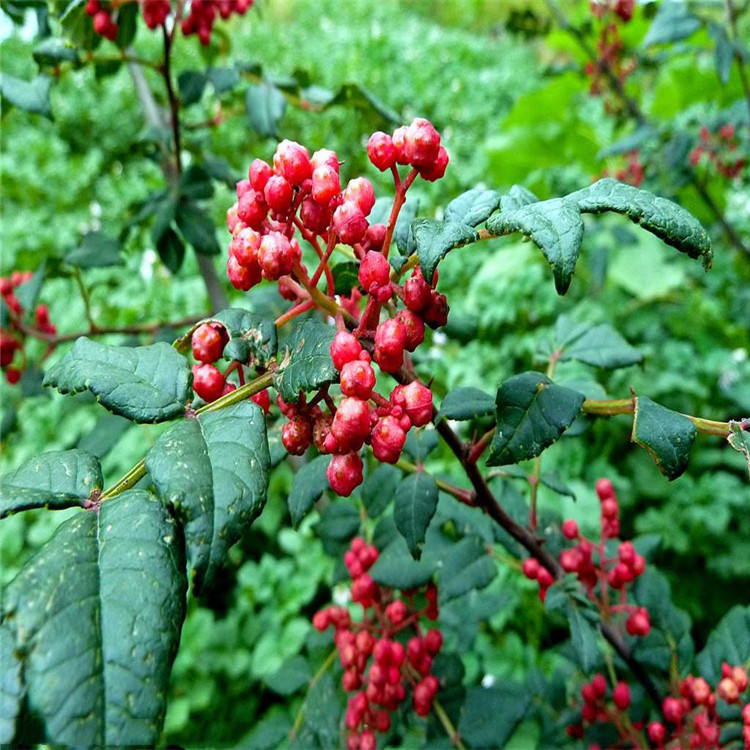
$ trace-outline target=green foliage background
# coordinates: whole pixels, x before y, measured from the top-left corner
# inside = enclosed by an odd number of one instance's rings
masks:
[[[609,163],[600,153],[628,132],[587,93],[587,80],[571,62],[569,40],[553,28],[541,2],[382,0],[375,2],[266,0],[244,18],[221,26],[220,40],[204,53],[193,39],[178,38],[177,71],[225,63],[229,59],[261,64],[266,75],[304,74],[315,85],[335,90],[344,82],[357,82],[408,121],[418,114],[434,120],[452,157],[446,180],[417,189],[421,216],[438,216],[452,197],[478,184],[500,190],[521,182],[545,199],[584,186]],[[618,217],[591,222],[572,290],[559,299],[541,253],[527,242],[503,240],[452,253],[440,266],[440,286],[452,305],[447,335],[437,334],[416,361],[440,397],[458,385],[493,389],[513,373],[545,367],[544,351],[559,314],[613,326],[644,354],[644,364],[612,372],[595,372],[597,382],[613,397],[627,396],[629,387],[679,411],[721,420],[750,414],[750,262],[716,234],[715,265],[709,274]],[[293,657],[324,645],[308,623],[342,575],[319,524],[329,499],[294,532],[286,507],[293,471],[286,463],[274,472],[268,506],[248,537],[232,550],[232,564],[222,596],[190,607],[174,672],[164,741],[183,745],[275,747],[298,707],[310,674]],[[49,277],[41,296],[61,332],[80,330],[86,318],[63,257],[92,228],[117,236],[149,194],[163,186],[152,134],[147,131],[126,68],[101,78],[90,67],[62,77],[52,93],[53,122],[7,107],[3,113],[2,271],[36,268],[46,257]],[[545,471],[553,470],[575,494],[577,500],[540,488],[543,517],[574,517],[586,532],[596,533],[595,479],[608,475],[616,485],[623,509],[623,536],[658,535],[660,544],[652,559],[670,581],[676,603],[690,614],[698,648],[719,618],[750,589],[750,491],[742,458],[712,438],[699,437],[686,475],[672,484],[661,477],[645,452],[629,444],[629,420],[600,420],[583,437],[564,439],[545,453]],[[550,650],[566,636],[544,616],[534,590],[500,550],[497,577],[470,601],[442,609],[447,645],[462,652],[465,685],[550,672],[560,659]],[[126,427],[85,398],[39,392],[39,380],[30,372],[19,389],[2,385],[3,470],[10,470],[38,452],[88,443],[107,447],[103,468],[111,481],[126,471],[158,437],[160,427]],[[175,276],[158,259],[147,227],[128,233],[121,266],[84,272],[96,321],[105,326],[174,319],[206,311],[208,302],[191,253]],[[660,54],[658,69],[649,67],[630,85],[650,115],[697,143],[700,124],[744,121],[733,103],[742,95],[736,75],[720,86],[704,33]],[[279,136],[337,150],[347,175],[367,174],[384,195],[390,186],[364,159],[366,137],[384,123],[371,112],[336,107],[320,113],[289,106]],[[186,144],[193,154],[208,150],[239,176],[255,156],[270,158],[276,141],[256,135],[247,125],[240,96],[225,96],[226,121],[212,130],[191,130]],[[46,541],[67,513],[26,512],[2,522],[0,582],[7,584],[33,552]],[[711,222],[678,171],[653,152],[643,187],[678,200]],[[708,189],[748,239],[750,192],[747,182],[713,179]],[[31,43],[13,33],[0,45],[4,73],[32,77]],[[187,110],[186,123],[198,123],[215,114],[216,98],[209,92]],[[232,193],[222,186],[211,201],[211,216],[220,228]],[[559,364],[558,380],[592,380],[592,371],[574,363]],[[157,39],[142,29],[135,48],[145,57],[157,55]],[[507,479],[498,484],[507,502],[521,502],[522,482]],[[539,734],[536,723],[521,726],[510,746],[523,747]],[[450,456],[442,450],[429,458],[433,472],[450,471]],[[627,33],[640,39],[649,23],[642,12]],[[458,524],[445,512],[443,531]],[[581,16],[589,3],[570,4]]]

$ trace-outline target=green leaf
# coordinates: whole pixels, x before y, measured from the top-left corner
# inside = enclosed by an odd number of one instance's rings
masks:
[[[733,666],[746,666],[750,658],[750,606],[737,605],[728,612],[709,635],[705,648],[697,655],[696,659],[698,670],[712,685],[716,685],[722,677],[722,663],[726,662]]]
[[[278,126],[286,110],[287,103],[285,97],[279,89],[267,83],[262,83],[249,87],[246,93],[246,113],[251,127],[262,137],[278,138]]]
[[[463,595],[470,591],[486,587],[497,574],[497,567],[488,554],[482,539],[477,536],[466,536],[456,544],[450,547],[443,557],[443,565],[440,572],[439,590],[441,601],[448,601]]]
[[[568,337],[558,348],[561,353],[559,357],[560,361],[576,360],[592,366],[608,369],[613,369],[629,366],[642,361],[642,354],[628,343],[614,328],[607,324],[601,324],[596,326],[577,328],[573,335]]]
[[[100,459],[109,453],[123,435],[132,425],[130,421],[122,417],[112,414],[104,414],[97,421],[93,428],[79,439],[76,447],[81,451],[85,451]]]
[[[0,95],[11,104],[25,111],[45,117],[51,120],[53,119],[50,97],[52,78],[45,75],[39,75],[31,81],[27,81],[2,73],[0,77]]]
[[[359,284],[358,274],[359,270],[359,263],[346,261],[338,263],[332,267],[332,272],[334,283],[334,293],[338,295],[347,296],[351,294],[352,289],[356,288]]]
[[[161,422],[183,414],[188,400],[191,381],[191,373],[186,359],[167,344],[162,342],[147,346],[131,348],[103,345],[83,337],[78,339],[68,353],[47,372],[43,385],[55,387],[62,393],[76,393],[89,390],[106,409],[137,422]]]
[[[29,280],[18,286],[15,291],[16,298],[26,312],[31,313],[36,306],[46,274],[46,261],[42,261],[40,265]]]
[[[197,165],[192,165],[180,176],[179,189],[180,196],[185,199],[191,199],[198,200],[211,198],[214,193],[213,183],[210,175],[204,167]]]
[[[678,204],[608,177],[568,196],[569,200],[576,200],[581,212],[594,213],[609,211],[621,213],[674,248],[692,258],[699,259],[706,270],[711,268],[713,257],[710,238],[698,220]]]
[[[438,264],[449,251],[458,247],[475,242],[478,238],[478,232],[473,227],[454,222],[442,222],[432,219],[421,218],[412,223],[412,230],[421,267],[425,279],[432,279]]]
[[[235,67],[230,68],[226,67],[219,68],[213,67],[208,67],[207,76],[213,87],[216,94],[220,95],[233,89],[239,84],[240,80],[239,73]]]
[[[541,473],[540,480],[541,484],[547,487],[556,493],[576,499],[575,493],[562,481],[556,473],[553,472]],[[525,475],[523,479],[527,479]]]
[[[510,378],[500,386],[496,399],[496,412],[497,426],[487,463],[492,466],[517,463],[538,456],[546,448],[558,440],[580,412],[584,399],[583,393],[555,384],[543,374],[535,372],[526,372]]]
[[[5,627],[0,627],[0,664],[2,664],[2,672],[0,676],[0,745],[10,745],[16,733],[15,729],[17,719],[21,711],[21,705],[25,695],[25,688],[22,682],[22,663],[15,649],[15,637],[10,623]]]
[[[564,294],[570,285],[579,254],[584,230],[583,220],[576,204],[568,198],[559,198],[529,204],[508,212],[504,211],[494,215],[487,221],[487,227],[492,233],[500,235],[516,232],[520,232],[529,237],[541,250],[552,268],[556,287],[558,294]]]
[[[691,13],[687,5],[681,0],[670,0],[660,4],[658,10],[642,43],[642,47],[647,48],[657,44],[671,43],[685,39],[690,36],[702,26],[699,18]]]
[[[420,558],[426,532],[437,506],[438,496],[438,490],[434,480],[429,476],[420,472],[409,476],[398,485],[395,494],[394,519],[398,530],[404,538],[411,554],[415,560]]]
[[[297,402],[300,391],[309,392],[331,383],[338,377],[330,355],[330,347],[336,332],[334,328],[314,320],[305,320],[298,326],[280,348],[277,360],[277,368],[274,378],[274,384],[282,398],[286,401]]]
[[[298,655],[285,663],[279,670],[264,680],[268,687],[276,693],[283,696],[291,695],[310,683],[313,676],[309,662],[302,656]]]
[[[25,566],[4,592],[2,630],[13,635],[16,651],[23,654],[23,673],[28,711],[44,725],[45,741],[53,744],[86,746],[153,745],[158,741],[163,720],[172,662],[176,653],[185,612],[186,583],[181,532],[164,507],[145,492],[132,490],[105,502],[96,511],[82,512],[62,524],[48,544]]]
[[[484,222],[500,206],[501,194],[495,190],[479,189],[475,188],[467,191],[460,195],[449,203],[446,208],[444,217],[446,222],[458,223],[474,227]]]
[[[90,50],[98,46],[103,39],[94,33],[92,19],[85,12],[86,0],[71,0],[60,15],[60,23],[65,37],[73,43],[78,49]]]
[[[400,123],[402,119],[398,112],[389,107],[373,94],[356,82],[345,82],[333,96],[324,105],[325,109],[339,105],[346,106],[366,112],[374,112],[385,121],[392,124]]]
[[[508,212],[539,201],[537,196],[525,187],[518,185],[513,185],[508,194],[501,196],[501,211]]]
[[[398,536],[382,550],[376,562],[368,572],[379,585],[405,590],[422,586],[431,580],[439,562],[439,558],[427,550],[420,560],[415,560],[410,553],[403,538]]]
[[[293,526],[297,528],[302,519],[306,516],[314,504],[329,487],[326,471],[330,461],[330,456],[321,455],[303,465],[295,475],[292,488],[288,498],[288,504]]]
[[[439,444],[439,437],[437,431],[433,429],[419,429],[408,432],[404,447],[404,451],[413,458],[416,462],[423,462],[427,457]]]
[[[137,21],[139,14],[139,8],[137,4],[121,4],[117,13],[117,23],[118,31],[115,43],[122,51],[131,45],[135,37],[137,29]]]
[[[363,484],[360,491],[369,518],[376,518],[383,512],[394,495],[402,477],[402,472],[393,465],[382,463],[368,475]]]
[[[157,234],[159,235],[156,245],[157,252],[161,260],[169,271],[173,275],[178,273],[184,261],[186,248],[183,240],[171,226],[168,226]]]
[[[579,665],[585,674],[589,674],[596,666],[599,656],[596,639],[596,632],[574,601],[569,596],[566,610],[571,632],[571,644],[578,660]]]
[[[462,421],[490,415],[494,410],[494,400],[490,395],[479,389],[471,387],[459,387],[449,392],[443,400],[440,409],[440,415],[448,419]]]
[[[80,59],[79,52],[71,45],[62,39],[54,37],[50,37],[43,40],[35,46],[32,53],[35,61],[38,65],[53,67],[65,62],[79,63]]]
[[[41,454],[29,460],[13,473],[3,478],[0,497],[0,519],[13,513],[33,508],[59,509],[84,505],[94,490],[100,490],[103,485],[101,468],[97,458],[81,450],[53,451]]]
[[[670,410],[645,397],[637,397],[635,405],[635,412],[633,421],[632,440],[649,452],[661,473],[671,480],[678,478],[686,469],[691,448],[697,432],[695,425],[684,415]]]
[[[161,436],[146,457],[146,467],[162,500],[173,508],[184,527],[187,550],[193,573],[194,593],[211,588],[221,579],[229,548],[245,534],[265,505],[268,487],[270,462],[264,417],[261,409],[252,402],[245,401],[219,411],[208,412],[195,419],[182,420]]]
[[[194,203],[190,202],[180,202],[177,207],[176,216],[176,222],[184,238],[194,249],[198,253],[206,255],[215,255],[220,253],[214,224],[207,214]]]
[[[473,748],[499,748],[504,747],[524,717],[528,709],[531,695],[524,685],[504,680],[503,682],[488,688],[471,687],[466,690],[466,697],[457,727],[460,737]]]
[[[115,238],[109,237],[104,231],[94,231],[85,234],[78,246],[66,254],[65,261],[81,268],[104,267],[123,264],[120,254],[122,248],[121,243]]]
[[[710,23],[708,29],[710,35],[715,43],[714,55],[716,71],[720,81],[724,86],[728,82],[735,56],[734,45],[730,39],[724,27],[716,23]]]
[[[742,423],[730,420],[729,424],[730,430],[730,434],[727,439],[730,446],[735,450],[742,454],[748,465],[748,472],[750,475],[750,434],[746,428],[747,426],[746,421]]]
[[[207,80],[206,74],[193,70],[188,70],[178,74],[178,84],[181,104],[185,106],[189,106],[197,102],[201,99]]]

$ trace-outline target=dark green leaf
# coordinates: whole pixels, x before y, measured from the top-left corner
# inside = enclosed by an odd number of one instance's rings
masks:
[[[525,715],[529,705],[530,693],[523,685],[504,680],[501,684],[495,685],[489,688],[471,687],[466,690],[466,698],[457,728],[460,737],[472,747],[481,748],[499,748],[504,747]]]
[[[79,49],[91,50],[101,43],[102,37],[94,33],[92,19],[85,12],[86,0],[71,0],[60,15],[60,21],[64,35],[69,40]]]
[[[643,48],[647,48],[656,44],[671,43],[687,38],[700,28],[701,22],[699,18],[691,13],[686,3],[681,0],[671,0],[660,4],[658,10],[642,43]]]
[[[176,222],[184,238],[198,253],[206,255],[215,255],[221,253],[216,237],[216,231],[213,222],[205,212],[192,202],[180,202],[177,207]]]
[[[385,586],[404,590],[422,586],[431,579],[439,563],[438,557],[427,550],[420,560],[415,560],[410,553],[404,539],[399,535],[381,551],[377,561],[368,572],[378,584]]]
[[[120,4],[117,14],[117,25],[118,31],[115,43],[120,49],[124,50],[132,44],[137,30],[137,21],[140,10],[137,3]]]
[[[0,744],[9,747],[16,733],[16,722],[21,710],[21,706],[25,693],[25,688],[22,682],[22,663],[15,649],[15,636],[10,622],[0,628],[0,664],[2,664],[2,671],[0,675]]]
[[[665,408],[646,397],[637,397],[633,422],[632,441],[648,451],[662,474],[672,481],[680,476],[686,469],[691,449],[697,430],[693,422],[683,415]]]
[[[68,450],[43,453],[29,460],[13,473],[3,478],[0,500],[0,518],[23,510],[46,507],[52,509],[59,509],[84,505],[94,490],[100,490],[104,484],[98,459],[82,450]]]
[[[274,384],[284,401],[298,401],[300,391],[308,392],[333,382],[337,376],[330,354],[330,347],[336,332],[335,328],[313,320],[304,320],[294,331],[279,349],[277,370],[274,377]]]
[[[39,75],[31,81],[27,81],[9,75],[3,71],[0,78],[0,94],[11,104],[25,111],[43,116],[49,119],[53,119],[50,98],[50,93],[52,78],[45,75]]]
[[[733,666],[746,666],[750,658],[750,606],[737,605],[728,612],[709,635],[705,648],[698,655],[696,659],[699,672],[708,680],[711,685],[716,685],[722,677],[722,664],[725,662]]]
[[[568,600],[567,613],[571,634],[571,643],[582,671],[587,675],[594,669],[599,658],[595,631],[593,627],[583,614],[577,604],[570,597]]]
[[[204,167],[197,165],[192,165],[180,176],[179,190],[180,196],[185,199],[191,199],[198,200],[211,198],[214,193],[213,183],[210,175]]]
[[[229,68],[225,67],[221,68],[209,67],[207,73],[208,79],[211,83],[217,95],[233,90],[239,84],[240,80],[239,74],[236,68]]]
[[[166,227],[160,234],[156,244],[157,253],[167,269],[173,274],[177,274],[182,266],[185,256],[186,248],[183,239],[179,236],[175,230],[170,227]]]
[[[334,293],[338,295],[349,296],[352,290],[358,286],[359,282],[358,278],[359,264],[347,261],[338,263],[332,267],[332,271],[334,282]]]
[[[160,422],[183,414],[186,408],[191,380],[191,375],[187,360],[167,344],[162,342],[147,346],[130,348],[102,345],[83,337],[76,341],[71,350],[47,372],[44,384],[56,388],[62,393],[78,393],[89,389],[108,410],[138,422]]]
[[[295,475],[292,488],[288,498],[288,504],[293,526],[296,528],[325,490],[329,489],[329,484],[326,471],[330,461],[330,456],[321,455],[303,465]]]
[[[252,402],[245,401],[219,411],[208,412],[195,419],[182,420],[160,437],[146,457],[146,466],[161,499],[174,508],[184,527],[188,555],[193,572],[193,589],[195,593],[211,588],[219,581],[227,559],[228,549],[244,535],[265,506],[270,462],[264,417],[261,409]]]
[[[432,279],[439,262],[452,249],[474,242],[478,239],[478,232],[473,227],[454,222],[442,222],[432,219],[423,219],[415,220],[412,226],[412,230],[421,267],[425,279]]]
[[[332,748],[337,746],[340,736],[339,722],[342,709],[338,686],[334,682],[332,675],[328,672],[312,685],[306,696],[304,706],[303,723],[291,746],[292,750],[309,750],[313,748]]]
[[[385,464],[380,464],[374,471],[367,476],[360,490],[367,514],[371,518],[376,518],[383,512],[394,495],[396,489],[402,477],[401,471],[393,465]]]
[[[93,231],[84,235],[79,245],[65,255],[65,261],[73,265],[83,268],[102,267],[120,265],[122,261],[120,254],[122,247],[121,243],[115,238],[109,237],[104,231]]]
[[[354,82],[345,82],[330,100],[325,103],[325,109],[339,105],[355,108],[366,112],[370,111],[376,113],[384,120],[392,124],[400,123],[402,118],[398,113],[386,105],[370,92],[359,84]]]
[[[476,536],[467,536],[451,547],[443,554],[443,565],[440,572],[439,589],[441,601],[448,601],[463,595],[470,591],[486,587],[493,579],[497,573],[497,567],[488,554],[482,539]]]
[[[41,66],[48,66],[53,67],[65,62],[70,62],[77,63],[80,59],[78,51],[71,45],[67,43],[62,39],[54,37],[50,37],[42,41],[34,47],[33,52],[34,60]]]
[[[509,464],[536,457],[547,447],[555,442],[571,424],[580,411],[585,397],[576,391],[555,384],[544,375],[536,372],[527,372],[510,378],[500,386],[496,399],[496,411],[497,427],[487,462],[491,466]]]
[[[698,220],[678,204],[645,191],[609,178],[605,178],[584,189],[570,195],[567,199],[576,201],[581,211],[589,213],[598,213],[609,211],[620,213],[661,239],[667,244],[692,258],[700,259],[707,270],[711,267],[713,258],[709,236]]]
[[[540,483],[557,493],[575,499],[575,494],[554,472],[549,472],[547,473],[543,473],[540,477]]]
[[[312,671],[308,662],[304,657],[298,655],[285,663],[278,671],[265,680],[266,684],[276,693],[283,696],[291,695],[310,682],[312,678]]]
[[[168,195],[157,201],[154,199],[156,216],[151,232],[152,239],[158,245],[159,241],[165,232],[170,229],[175,218],[177,209],[177,203],[175,199],[172,195]]]
[[[445,221],[457,223],[474,227],[484,222],[500,205],[501,195],[498,191],[475,188],[467,191],[460,195],[449,203],[445,210]]]
[[[531,203],[511,211],[503,211],[492,216],[487,223],[487,227],[492,233],[500,235],[516,232],[521,232],[532,240],[541,250],[552,268],[558,294],[564,294],[570,285],[580,251],[584,228],[582,217],[576,204],[568,198]]]
[[[103,414],[98,420],[91,431],[86,434],[78,441],[77,448],[90,453],[100,459],[104,457],[117,443],[122,436],[133,424],[127,419],[113,414]]]
[[[494,400],[490,395],[479,389],[471,387],[459,387],[449,392],[443,400],[440,410],[440,415],[453,420],[468,420],[492,414],[494,410]]]
[[[15,291],[16,298],[25,311],[32,312],[35,307],[39,297],[46,274],[46,261],[42,261],[42,263],[29,280],[18,286]]]
[[[715,50],[714,55],[717,74],[722,84],[726,85],[729,79],[731,69],[734,59],[734,46],[723,26],[716,23],[709,23],[709,33],[715,43]]]
[[[642,360],[642,354],[628,343],[614,328],[607,324],[602,324],[592,327],[586,327],[568,340],[560,347],[561,353],[559,361],[576,360],[589,365],[609,369],[614,369],[635,364]]]
[[[525,187],[518,185],[513,185],[508,194],[501,196],[501,211],[508,212],[539,201],[537,196]]]
[[[189,106],[200,101],[207,79],[206,74],[193,70],[188,70],[178,74],[178,84],[181,103],[185,106]]]
[[[420,472],[409,476],[400,483],[395,492],[394,520],[399,531],[406,541],[410,552],[415,559],[419,559],[428,526],[436,510],[438,498],[438,490],[434,480],[430,477]]]
[[[407,438],[404,447],[404,451],[416,461],[423,462],[427,457],[439,444],[439,437],[437,431],[432,429],[421,429],[411,431],[407,434]]]
[[[262,83],[249,87],[246,93],[246,110],[248,119],[251,126],[258,134],[264,137],[278,138],[278,126],[286,110],[286,100],[280,89],[266,83]]]
[[[634,132],[622,138],[611,145],[601,150],[597,155],[597,159],[607,159],[614,156],[618,156],[642,147],[652,138],[658,133],[652,126],[644,125],[635,130]]]
[[[158,741],[165,712],[170,673],[185,612],[186,585],[183,544],[179,529],[163,506],[143,491],[131,490],[102,504],[96,511],[82,512],[62,524],[48,544],[28,563],[3,593],[3,628],[12,632],[17,650],[24,654],[23,673],[29,712],[43,722],[46,742],[70,746],[153,745]]]

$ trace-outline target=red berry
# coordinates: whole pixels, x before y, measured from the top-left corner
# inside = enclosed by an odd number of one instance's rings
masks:
[[[582,710],[582,717],[584,721],[591,723],[595,722],[598,715],[598,709],[596,705],[592,703],[584,703]]]
[[[410,164],[415,167],[428,167],[436,161],[440,146],[440,135],[430,121],[424,118],[415,118],[405,131],[404,138],[404,146],[405,156]]]
[[[319,167],[327,164],[337,172],[339,171],[339,162],[336,152],[328,149],[319,149],[311,156],[311,164],[313,171]]]
[[[257,267],[258,263],[258,252],[261,242],[261,235],[256,231],[249,227],[245,227],[236,234],[230,244],[230,252],[235,258],[240,265],[252,268]]]
[[[35,319],[36,327],[40,329],[44,329],[48,326],[50,322],[49,313],[49,308],[45,305],[41,304],[36,307],[35,312]]]
[[[194,332],[191,340],[192,352],[195,359],[203,363],[212,363],[220,358],[228,339],[228,335],[224,327],[216,324],[204,323],[197,328]]]
[[[593,686],[597,698],[601,698],[606,694],[607,690],[607,685],[606,680],[603,674],[599,673],[594,676],[590,684]]]
[[[742,693],[748,688],[748,675],[746,670],[738,665],[732,668],[730,676],[737,686],[740,693]]]
[[[353,245],[361,241],[364,237],[368,228],[368,223],[364,214],[358,205],[353,202],[344,202],[335,211],[333,215],[332,227],[342,242],[349,245]]]
[[[367,403],[360,399],[353,397],[345,397],[339,404],[331,426],[331,433],[338,443],[340,450],[348,451],[359,450],[370,433],[370,411]]]
[[[449,155],[444,147],[440,146],[437,157],[434,163],[428,166],[419,169],[420,176],[425,180],[431,182],[437,181],[443,177],[446,171],[449,160]]]
[[[249,181],[255,191],[262,193],[269,179],[273,173],[271,166],[261,159],[256,158],[250,165],[248,172]]]
[[[349,182],[343,194],[343,198],[345,202],[352,202],[359,206],[360,209],[365,216],[369,215],[375,203],[375,196],[372,184],[366,177],[358,177]]]
[[[312,174],[312,169],[309,154],[306,148],[298,143],[288,140],[283,140],[278,145],[273,158],[274,169],[277,174],[282,176],[293,185],[299,185]]]
[[[662,745],[666,738],[666,729],[664,725],[658,722],[651,722],[647,728],[647,733],[651,742],[657,745]]]
[[[579,530],[576,521],[572,519],[567,519],[562,525],[562,531],[564,536],[568,539],[572,540],[578,538],[579,534]]]
[[[351,591],[352,600],[361,604],[366,608],[372,605],[376,589],[376,585],[369,574],[364,573],[352,582]]]
[[[369,250],[382,251],[383,246],[387,229],[386,225],[382,224],[370,224],[366,233],[365,242]]]
[[[282,428],[282,442],[286,450],[293,455],[303,455],[309,446],[312,440],[312,427],[308,418],[300,415],[291,418]]]
[[[368,251],[360,263],[358,278],[360,284],[366,293],[373,293],[379,288],[390,284],[390,266],[388,261],[382,253],[375,251]]]
[[[682,718],[684,712],[682,704],[679,699],[672,697],[668,697],[664,699],[662,706],[664,717],[669,721],[673,723],[678,723]]]
[[[322,234],[328,229],[332,215],[329,208],[318,203],[311,197],[307,197],[302,202],[299,215],[302,222],[305,227],[316,234]]]
[[[575,548],[571,549],[566,549],[561,551],[560,556],[560,563],[563,569],[567,572],[577,572],[580,568],[582,564],[582,559],[579,551]]]
[[[261,272],[259,267],[255,268],[240,265],[234,256],[230,255],[227,261],[227,274],[230,282],[234,288],[246,291],[258,283],[262,280]]]
[[[286,213],[291,207],[293,200],[293,188],[291,183],[281,175],[272,175],[265,186],[263,195],[267,204],[272,210],[282,214]]]
[[[194,365],[192,369],[193,375],[193,389],[198,396],[208,403],[213,402],[221,396],[224,386],[224,378],[221,372],[217,368],[210,364],[204,364],[200,365]]]
[[[239,197],[238,204],[237,214],[240,220],[250,227],[257,230],[261,229],[263,222],[266,218],[268,211],[268,206],[262,193],[254,190],[250,190]]]
[[[614,500],[616,497],[614,488],[611,481],[605,478],[597,480],[595,487],[597,495],[601,501],[608,500]]]
[[[626,622],[626,629],[629,634],[635,636],[646,636],[650,632],[651,626],[648,611],[644,608],[640,608],[629,616]]]
[[[631,698],[630,689],[627,683],[620,681],[614,689],[613,694],[613,701],[617,708],[622,711],[626,710],[629,707]]]
[[[330,348],[330,351],[334,366],[337,370],[341,371],[346,363],[358,359],[362,350],[361,346],[355,336],[347,331],[340,331],[336,333]]]
[[[374,359],[383,371],[391,373],[396,372],[401,366],[403,362],[403,354],[406,342],[406,334],[405,325],[394,319],[386,319],[378,325],[375,335]]]
[[[709,700],[712,691],[706,680],[702,678],[696,678],[691,683],[690,688],[691,698],[696,705],[703,705]]]
[[[365,730],[360,734],[359,750],[377,750],[377,741],[374,733],[370,730]]]
[[[6,380],[10,385],[14,385],[18,383],[22,375],[22,370],[17,368],[7,367],[4,371],[5,376]]]
[[[20,343],[13,337],[4,333],[0,333],[0,366],[4,368],[11,364],[15,355],[16,350],[21,348]]]
[[[297,259],[295,250],[292,244],[286,236],[279,232],[270,232],[262,238],[258,254],[258,262],[264,277],[271,280],[277,280],[282,276],[287,275],[291,272]]]
[[[375,384],[376,378],[375,373],[370,363],[358,359],[346,363],[341,370],[341,376],[340,381],[342,393],[346,396],[356,397],[363,400],[369,399]]]
[[[430,302],[430,297],[431,289],[425,280],[419,267],[417,267],[404,285],[404,302],[407,308],[415,313],[419,313],[426,309]]]
[[[530,558],[523,559],[522,566],[522,572],[525,577],[531,580],[537,580],[540,569],[540,563],[534,558]]]
[[[739,694],[740,692],[736,683],[729,677],[724,677],[719,683],[717,687],[717,695],[728,704],[736,703],[739,699]]]
[[[423,313],[423,318],[425,323],[434,329],[444,326],[448,321],[449,308],[446,296],[434,290],[431,290],[429,303]]]
[[[394,149],[397,164],[407,165],[409,161],[406,155],[405,144],[405,139],[407,131],[407,126],[401,126],[394,131],[392,135],[392,142]]]
[[[396,625],[402,622],[405,618],[407,614],[407,608],[405,603],[401,600],[395,600],[387,605],[385,611],[385,615],[392,623]]]
[[[315,629],[323,632],[329,627],[331,623],[329,611],[324,609],[317,612],[313,617],[312,624]]]
[[[424,643],[428,652],[433,655],[437,654],[441,649],[443,642],[443,637],[441,632],[436,629],[430,629],[425,636]]]
[[[338,170],[326,164],[316,168],[312,176],[312,190],[311,194],[314,201],[319,204],[327,207],[331,200],[341,192],[339,175]]]
[[[265,389],[251,396],[250,395],[250,400],[258,405],[263,411],[264,415],[267,415],[269,413],[270,405],[270,396],[268,391],[269,390]]]
[[[373,453],[376,459],[382,462],[394,464],[399,460],[406,438],[406,433],[401,427],[399,421],[392,416],[385,416],[380,419],[372,431],[371,438]]]
[[[354,452],[333,456],[326,472],[331,487],[334,492],[344,497],[348,497],[353,491],[358,486],[363,482],[363,464],[361,458]]]
[[[408,351],[415,351],[418,346],[424,341],[425,331],[424,323],[420,317],[409,309],[399,310],[395,319],[404,325],[406,332],[406,340],[405,349]]]
[[[367,145],[367,151],[368,157],[373,165],[381,171],[385,171],[396,163],[396,151],[391,136],[381,131],[377,131],[370,136]]]
[[[414,427],[421,427],[426,425],[432,420],[433,408],[433,396],[431,390],[417,381],[414,381],[404,386],[396,386],[391,395],[391,402],[396,406],[401,406]]]

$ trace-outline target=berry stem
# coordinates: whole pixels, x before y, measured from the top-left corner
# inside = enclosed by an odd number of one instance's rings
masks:
[[[450,719],[447,713],[436,697],[432,704],[433,709],[443,727],[451,742],[459,750],[467,750],[461,739],[460,735]]]
[[[309,299],[298,303],[291,308],[275,320],[275,327],[280,328],[296,317],[314,308],[316,303]]]
[[[467,459],[471,463],[476,463],[487,448],[491,443],[496,430],[496,428],[494,427],[489,430],[477,441],[471,446]]]
[[[388,222],[382,250],[383,255],[387,258],[388,256],[399,213],[405,202],[408,189],[419,174],[416,169],[412,169],[403,181],[398,184],[390,216]]]

